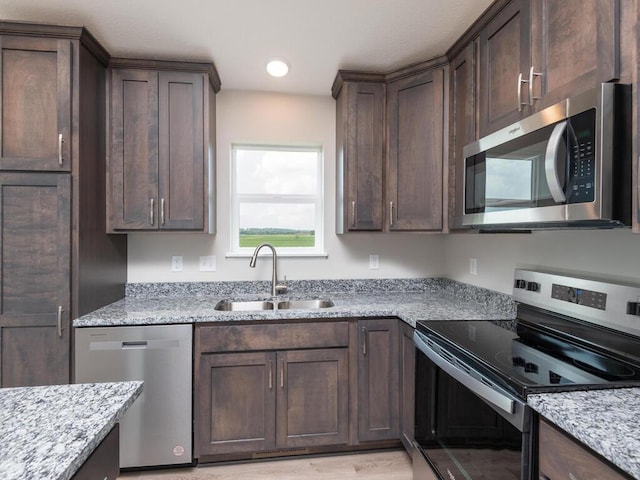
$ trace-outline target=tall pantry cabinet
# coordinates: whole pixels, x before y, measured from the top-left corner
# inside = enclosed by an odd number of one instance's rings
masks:
[[[0,21],[0,381],[0,387],[69,383],[71,379],[71,322],[75,318],[123,297],[126,278],[126,236],[110,236],[105,233],[105,83],[108,54],[86,29]]]

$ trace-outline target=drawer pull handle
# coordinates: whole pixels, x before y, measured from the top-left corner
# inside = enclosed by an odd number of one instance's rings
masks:
[[[62,306],[58,306],[57,315],[57,333],[59,337],[62,337],[63,331],[62,319],[63,311],[64,311]]]
[[[62,166],[64,161],[63,149],[64,139],[63,135],[61,132],[58,137],[58,161],[60,166]]]
[[[362,350],[363,356],[367,357],[367,341],[368,339],[366,326],[365,328],[363,325],[362,330],[363,337]]]

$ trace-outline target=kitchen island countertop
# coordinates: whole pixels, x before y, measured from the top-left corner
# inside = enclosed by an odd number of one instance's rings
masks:
[[[612,389],[536,394],[529,395],[527,399],[528,404],[541,415],[608,460],[635,478],[640,480],[640,388]]]
[[[0,389],[0,477],[4,480],[69,480],[116,424],[142,391],[143,381],[114,383],[59,385]]]

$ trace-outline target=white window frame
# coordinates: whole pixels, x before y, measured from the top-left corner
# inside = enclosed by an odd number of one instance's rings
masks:
[[[326,257],[327,255],[324,251],[324,162],[323,147],[319,145],[307,145],[293,144],[289,145],[254,143],[232,143],[230,157],[230,250],[226,257],[247,257],[253,255],[254,247],[239,247],[239,215],[241,203],[290,203],[295,204],[306,203],[315,205],[316,214],[314,231],[315,241],[315,247],[277,247],[278,256],[305,257]],[[238,194],[237,190],[236,167],[236,153],[238,149],[247,150],[298,151],[316,152],[318,156],[317,169],[317,193],[305,195],[297,194],[284,195],[278,194]]]

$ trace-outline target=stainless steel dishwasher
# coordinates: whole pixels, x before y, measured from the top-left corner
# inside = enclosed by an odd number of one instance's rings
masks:
[[[184,464],[192,462],[192,325],[153,325],[148,326],[96,327],[75,329],[75,383],[83,383],[144,380],[144,391],[120,421],[120,468]]]

